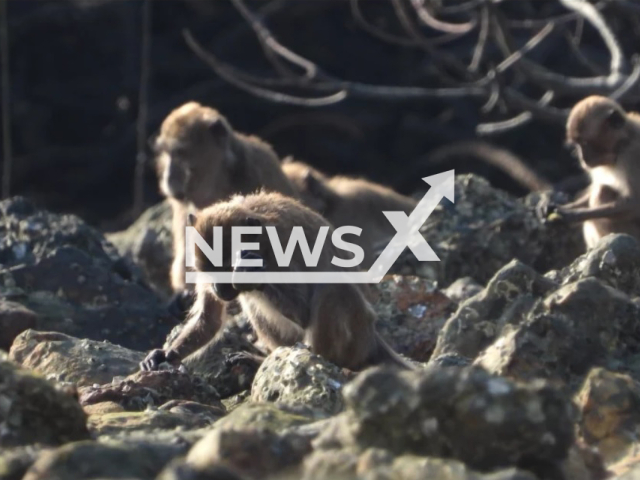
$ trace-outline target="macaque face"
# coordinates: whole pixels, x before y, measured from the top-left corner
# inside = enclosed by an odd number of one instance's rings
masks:
[[[251,268],[235,266],[232,261],[233,257],[245,259],[262,259],[264,267],[254,267],[255,270],[262,270],[269,261],[269,253],[264,232],[253,234],[242,234],[242,243],[257,243],[260,247],[256,250],[240,250],[234,254],[232,240],[232,228],[237,226],[248,227],[258,227],[262,226],[262,220],[240,208],[236,209],[230,208],[226,205],[221,205],[217,207],[212,207],[201,214],[202,221],[196,221],[196,229],[209,245],[216,248],[213,226],[222,227],[222,234],[220,238],[222,242],[222,262],[221,266],[215,266],[200,249],[196,248],[195,254],[196,260],[196,270],[201,271],[219,271],[223,272],[246,271],[251,271]],[[213,294],[219,299],[227,302],[235,299],[240,293],[258,288],[257,285],[225,283],[215,283],[210,286]]]
[[[578,113],[570,117],[568,127],[568,139],[576,148],[582,167],[586,169],[602,166],[612,166],[616,164],[618,153],[626,145],[629,134],[627,126],[626,114],[619,106],[610,100],[593,97],[578,104],[574,109]]]
[[[223,118],[210,112],[207,117],[187,118],[192,117],[206,107],[194,107],[196,111],[192,109],[180,116],[171,115],[167,118],[155,143],[161,191],[167,196],[183,202],[193,204],[196,208],[201,209],[232,194],[229,187],[231,171],[235,163],[235,157],[231,148],[231,129]]]

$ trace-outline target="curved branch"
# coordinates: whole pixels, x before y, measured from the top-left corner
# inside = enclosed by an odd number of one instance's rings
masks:
[[[195,40],[189,31],[185,30],[182,34],[191,50],[223,79],[236,87],[241,89],[258,97],[279,103],[284,103],[302,106],[313,107],[325,106],[337,103],[343,100],[347,97],[347,92],[343,90],[337,92],[331,95],[319,98],[309,98],[299,97],[270,90],[254,85],[239,78],[229,73],[229,69],[212,54],[204,50],[200,44]]]
[[[235,7],[250,25],[254,31],[268,56],[270,51],[276,54],[293,64],[301,68],[305,71],[305,78],[311,79],[316,77],[318,73],[318,69],[317,65],[300,56],[287,48],[277,41],[266,27],[264,27],[257,17],[248,9],[242,0],[231,0]]]
[[[411,0],[411,3],[418,17],[426,26],[445,33],[455,34],[459,34],[461,35],[469,32],[474,29],[477,23],[477,20],[472,20],[462,24],[458,24],[441,21],[433,16],[424,5],[424,0]]]

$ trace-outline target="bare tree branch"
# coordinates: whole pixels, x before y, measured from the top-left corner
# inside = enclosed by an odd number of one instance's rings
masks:
[[[425,25],[439,31],[452,34],[464,34],[473,30],[477,22],[475,19],[462,24],[456,24],[442,21],[435,18],[424,5],[424,0],[411,0],[412,5],[418,16]]]

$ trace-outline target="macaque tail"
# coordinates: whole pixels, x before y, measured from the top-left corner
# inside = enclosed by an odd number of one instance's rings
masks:
[[[404,358],[393,349],[380,335],[376,333],[378,348],[376,354],[376,363],[382,363],[398,367],[402,369],[411,370],[417,370],[416,366],[408,360]]]

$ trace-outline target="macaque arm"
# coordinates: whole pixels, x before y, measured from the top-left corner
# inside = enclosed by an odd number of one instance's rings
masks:
[[[579,222],[601,218],[618,219],[627,219],[640,217],[640,203],[636,201],[625,200],[612,202],[595,207],[577,208],[571,208],[567,209],[566,206],[558,208],[558,213],[563,220],[570,222]]]
[[[562,205],[559,209],[573,209],[577,208],[586,207],[588,204],[590,196],[590,192],[587,188],[587,190],[581,194],[578,198],[571,202]]]
[[[174,291],[178,292],[185,289],[185,228],[187,224],[187,207],[183,204],[175,200],[171,200],[171,204],[173,215],[172,224],[173,246],[173,260],[171,270],[171,285]]]
[[[226,308],[224,304],[216,299],[212,294],[202,291],[208,285],[198,285],[198,296],[195,303],[192,308],[187,323],[181,332],[170,345],[169,349],[177,352],[180,358],[184,358],[211,340],[219,330],[224,320],[226,313]]]

